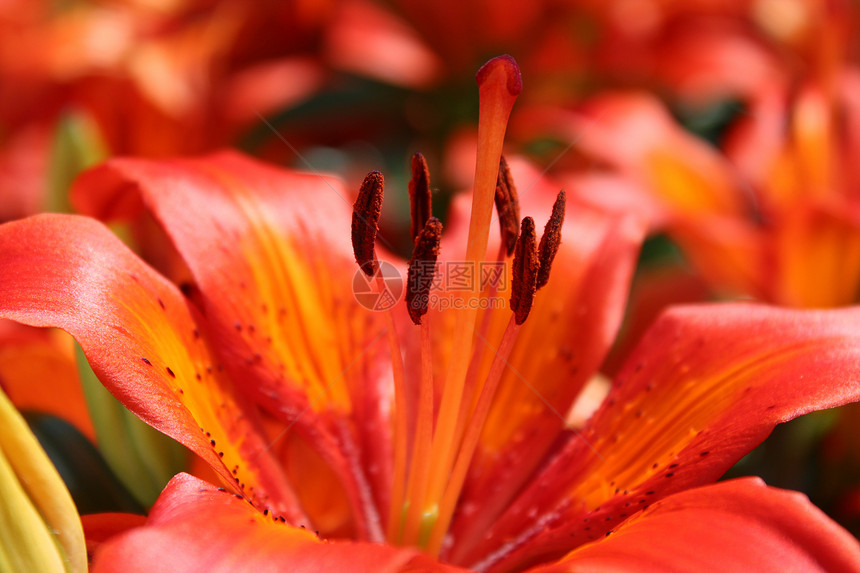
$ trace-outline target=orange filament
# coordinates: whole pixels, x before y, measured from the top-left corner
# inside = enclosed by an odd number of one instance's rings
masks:
[[[414,500],[423,499],[429,477],[428,471],[431,461],[430,452],[432,440],[433,422],[433,408],[434,400],[432,370],[432,350],[429,323],[425,322],[420,326],[421,336],[421,376],[419,401],[416,426],[412,456],[412,466],[409,478],[408,495],[409,505],[405,508],[406,516],[402,539],[404,545],[413,545],[417,543],[421,516],[423,507]]]
[[[387,539],[393,543],[396,538],[399,527],[399,515],[403,502],[405,483],[407,448],[407,421],[406,390],[404,370],[402,355],[392,313],[390,309],[385,312],[394,383],[395,407],[394,434],[394,463],[392,487],[387,528]],[[383,275],[380,271],[376,276],[378,289],[382,292],[386,288]]]
[[[427,545],[428,554],[438,555],[446,532],[452,517],[473,456],[499,383],[506,366],[520,327],[514,314],[510,320],[497,350],[486,381],[482,389],[473,415],[470,420],[451,475],[439,505],[438,515]],[[489,345],[486,339],[482,339],[483,344]]]

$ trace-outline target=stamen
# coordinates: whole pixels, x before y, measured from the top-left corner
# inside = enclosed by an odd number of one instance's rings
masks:
[[[562,189],[559,193],[553,206],[552,213],[545,227],[544,232],[541,238],[538,250],[539,254],[538,256],[540,265],[537,277],[536,288],[539,289],[546,285],[549,279],[550,272],[552,263],[557,253],[561,243],[561,232],[564,221],[566,205],[566,192]]]
[[[497,349],[490,348],[495,354],[488,376],[480,393],[474,413],[469,421],[468,426],[449,481],[440,503],[437,518],[427,544],[428,553],[435,555],[439,553],[446,532],[449,526],[476,448],[503,373],[508,365],[508,361],[519,331],[519,323],[515,324],[515,316],[512,316]],[[485,345],[489,346],[486,339],[482,339]]]
[[[495,203],[500,225],[501,239],[508,256],[513,255],[519,231],[520,212],[518,200],[518,194],[511,175],[510,170],[504,156],[501,156],[495,194]]]
[[[421,347],[421,373],[417,418],[413,444],[411,469],[407,489],[407,503],[404,508],[406,515],[403,527],[402,541],[404,545],[417,545],[421,533],[428,529],[428,525],[422,526],[422,521],[429,519],[434,522],[433,514],[426,514],[420,504],[425,494],[429,477],[428,470],[432,462],[431,456],[434,400],[432,360],[432,345],[429,324],[425,323],[420,326]]]
[[[531,217],[525,217],[522,222],[521,234],[516,246],[513,265],[512,292],[510,301],[511,309],[514,313],[517,326],[521,325],[526,319],[531,309],[536,289],[536,282],[540,264],[537,253],[535,224]]]
[[[406,294],[405,298],[409,315],[415,325],[420,325],[422,316],[428,311],[429,292],[432,285],[442,232],[442,222],[438,219],[433,217],[428,219],[423,229],[416,239],[413,256],[408,269]]]
[[[358,196],[354,204],[351,228],[351,238],[356,261],[361,269],[367,276],[372,277],[378,268],[375,253],[375,244],[383,198],[384,180],[383,175],[377,171],[373,171],[366,176],[360,188]]]
[[[412,177],[408,185],[411,209],[411,220],[410,233],[414,244],[424,227],[427,221],[432,215],[432,207],[429,177],[429,170],[424,156],[419,152],[414,155],[411,160],[411,167]]]
[[[402,354],[391,309],[385,313],[394,384],[394,463],[387,535],[388,540],[393,542],[396,538],[398,509],[402,504],[404,492],[407,450],[406,389]],[[363,272],[370,277],[375,277],[378,293],[386,290],[385,280],[381,272],[377,272],[379,267],[375,254],[375,243],[383,199],[384,179],[380,172],[374,171],[366,176],[360,188],[358,196],[355,202],[351,226],[351,237],[356,261]]]
[[[479,87],[479,107],[478,150],[473,188],[473,199],[465,261],[475,268],[485,259],[499,165],[507,123],[512,107],[522,87],[520,72],[515,60],[509,56],[501,56],[491,60],[480,69],[476,77]],[[447,370],[432,448],[433,465],[426,498],[421,502],[425,512],[434,513],[446,486],[458,446],[456,434],[465,381],[472,351],[477,313],[476,306],[457,309],[451,343],[452,352]],[[477,286],[463,295],[478,298],[481,294],[481,288]]]

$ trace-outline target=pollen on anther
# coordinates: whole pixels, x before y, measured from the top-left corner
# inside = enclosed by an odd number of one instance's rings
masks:
[[[534,222],[531,217],[525,217],[522,222],[520,236],[517,242],[513,264],[512,294],[510,299],[511,309],[514,313],[516,324],[521,325],[526,319],[531,309],[536,288],[536,282],[539,266],[537,255],[536,236]]]
[[[360,188],[358,196],[354,204],[351,229],[352,244],[356,262],[365,274],[372,276],[376,272],[377,266],[375,254],[375,243],[378,230],[378,224],[382,206],[384,183],[383,175],[377,171],[373,171],[366,176]]]
[[[412,176],[408,185],[410,200],[411,215],[410,234],[414,244],[424,228],[427,221],[432,215],[432,201],[430,188],[429,169],[422,153],[416,153],[411,160],[411,170]]]
[[[557,253],[561,243],[561,233],[564,221],[566,206],[566,194],[564,190],[561,190],[558,195],[554,204],[551,215],[546,225],[538,247],[540,266],[537,279],[536,288],[539,289],[546,285],[549,279],[550,272],[552,263]]]
[[[428,311],[429,294],[433,281],[438,256],[442,230],[442,222],[432,216],[426,223],[417,238],[412,258],[408,269],[405,301],[406,300],[408,313],[414,324],[420,325],[423,315]]]
[[[515,249],[519,232],[520,211],[517,191],[509,168],[504,156],[501,156],[495,194],[495,204],[500,226],[501,239],[508,256],[512,255]]]

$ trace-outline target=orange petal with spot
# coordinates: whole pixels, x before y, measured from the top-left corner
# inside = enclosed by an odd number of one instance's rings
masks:
[[[63,328],[78,340],[97,376],[120,401],[147,423],[179,441],[206,460],[226,482],[258,503],[286,513],[295,520],[302,515],[278,467],[272,462],[259,435],[253,410],[236,395],[233,386],[213,356],[202,324],[177,289],[140,261],[104,226],[92,220],[76,216],[43,215],[0,226],[0,266],[3,270],[3,280],[0,284],[0,316],[34,326]],[[230,471],[238,466],[237,477]]]
[[[436,563],[413,550],[366,543],[322,541],[311,531],[282,523],[270,514],[265,514],[231,495],[187,474],[179,474],[168,485],[154,506],[145,525],[101,544],[94,560],[93,573],[122,572],[146,572],[159,569],[169,562],[171,569],[188,572],[213,573],[244,571],[270,572],[288,570],[294,572],[341,571],[370,572],[437,571],[454,573],[461,570]]]
[[[857,541],[799,493],[767,487],[758,478],[745,478],[703,487],[667,497],[624,523],[607,537],[574,550],[556,564],[531,570],[535,573],[559,573],[576,571],[677,572],[691,571],[720,573],[725,571],[794,572],[860,571],[860,546]]]
[[[472,554],[485,556],[506,538],[507,553],[515,553],[518,561],[569,549],[574,536],[578,543],[599,538],[621,519],[671,493],[716,480],[739,459],[764,440],[776,424],[812,411],[860,400],[860,308],[831,311],[794,311],[742,304],[679,307],[662,314],[616,377],[607,399],[582,432],[570,437],[565,446],[489,531],[483,548]],[[543,517],[523,532],[522,522],[535,514]]]
[[[369,498],[372,488],[377,499],[384,499],[387,474],[365,477],[359,455],[377,461],[366,464],[385,469],[389,442],[387,407],[387,357],[382,316],[362,307],[353,296],[353,279],[357,272],[349,237],[353,200],[339,181],[316,174],[277,169],[231,151],[202,158],[158,161],[119,159],[110,161],[78,178],[72,196],[79,209],[104,219],[133,216],[144,206],[159,221],[190,269],[219,356],[234,379],[243,381],[242,390],[310,443],[336,471],[350,493],[360,523],[368,523],[370,537],[380,532],[377,517],[366,513],[375,505]],[[358,422],[349,428],[350,415]]]

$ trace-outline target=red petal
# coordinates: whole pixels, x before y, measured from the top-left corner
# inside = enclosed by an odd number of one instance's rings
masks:
[[[81,516],[87,548],[87,552],[91,560],[98,547],[103,543],[131,529],[142,526],[146,523],[146,517],[142,515],[115,513],[101,513]]]
[[[213,466],[225,480],[244,488],[249,497],[288,513],[293,519],[301,516],[280,472],[270,458],[253,421],[253,411],[235,397],[233,388],[210,353],[203,330],[196,324],[191,311],[179,291],[139,260],[101,224],[81,217],[44,215],[0,226],[0,266],[3,270],[3,280],[0,284],[0,316],[35,326],[50,326],[65,329],[79,341],[99,379],[130,409],[148,423],[186,445]],[[237,476],[230,472],[238,465]]]
[[[379,532],[376,516],[367,513],[372,506],[355,442],[363,442],[366,466],[385,468],[388,420],[378,353],[385,351],[382,316],[359,306],[352,293],[352,280],[357,271],[350,244],[351,200],[339,181],[314,174],[283,171],[234,153],[227,152],[200,159],[157,161],[127,159],[110,161],[80,177],[73,191],[75,201],[82,210],[102,217],[125,216],[139,209],[141,200],[160,222],[189,267],[199,289],[206,318],[212,326],[215,347],[234,379],[243,380],[243,390],[306,439],[337,472],[351,497],[360,527],[366,520],[372,536]],[[377,472],[376,497],[382,499],[386,472]],[[351,415],[361,419],[357,437],[344,418]]]
[[[491,545],[501,538],[519,536],[512,546],[520,546],[521,559],[570,547],[572,533],[582,542],[602,535],[622,518],[670,493],[711,482],[762,441],[777,424],[811,411],[860,400],[860,308],[835,311],[790,311],[750,305],[723,305],[707,307],[683,307],[668,311],[654,325],[618,375],[607,400],[580,435],[573,436],[561,452],[486,536]],[[538,525],[523,532],[523,519],[535,512],[546,517]]]
[[[392,572],[412,570],[431,571],[457,571],[420,556],[415,550],[366,543],[322,542],[310,531],[286,525],[273,516],[264,514],[232,495],[187,474],[180,474],[170,482],[154,506],[145,526],[104,543],[96,554],[93,571],[97,573],[116,571],[128,572],[162,570],[166,567],[175,571],[208,573],[242,571],[268,572],[285,571],[303,572],[342,571]]]
[[[627,521],[607,537],[571,552],[558,564],[534,570],[534,573],[559,573],[569,571],[684,572],[695,571],[700,572],[749,571],[783,573],[788,572],[860,571],[860,547],[857,540],[831,520],[799,493],[766,487],[763,482],[755,478],[731,481],[695,489],[668,497]]]

